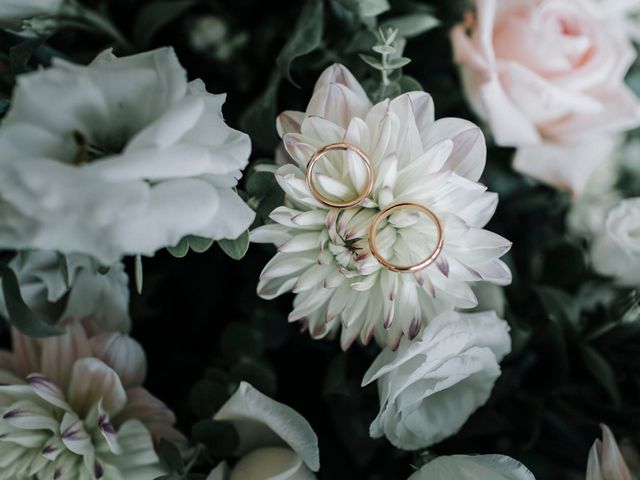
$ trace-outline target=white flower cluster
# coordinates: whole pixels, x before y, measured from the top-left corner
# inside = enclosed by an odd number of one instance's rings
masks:
[[[274,243],[279,251],[262,272],[258,293],[268,300],[292,290],[296,295],[289,321],[303,321],[314,338],[324,337],[342,327],[341,342],[345,350],[357,339],[366,344],[373,336],[382,345],[397,347],[402,337],[415,338],[429,321],[442,312],[456,308],[471,308],[477,305],[477,299],[469,284],[483,280],[502,285],[510,283],[511,275],[508,267],[499,259],[511,246],[509,241],[483,228],[493,215],[499,198],[477,182],[485,166],[486,146],[480,129],[466,120],[451,118],[434,121],[434,107],[430,95],[414,91],[372,106],[362,87],[344,66],[334,65],[325,70],[318,81],[306,112],[283,112],[278,119],[278,129],[292,161],[276,170],[276,178],[286,194],[285,204],[271,212],[273,223],[254,230],[251,235],[253,242]],[[370,224],[375,215],[385,208],[405,202],[427,207],[442,223],[443,247],[435,262],[417,273],[399,273],[385,268],[373,255],[368,241]],[[342,142],[357,148],[369,157],[374,176],[371,192],[361,205],[343,209],[328,207],[317,200],[305,181],[305,171],[310,159],[320,148]],[[414,212],[402,211],[391,215],[378,233],[377,242],[385,257],[401,265],[410,264],[426,256],[435,248],[437,233],[434,223]],[[367,183],[367,173],[361,161],[349,152],[343,158],[337,155],[315,169],[314,180],[323,196],[342,203],[357,197]]]

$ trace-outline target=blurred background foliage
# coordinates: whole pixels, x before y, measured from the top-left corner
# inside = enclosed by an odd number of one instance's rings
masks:
[[[465,102],[449,44],[447,29],[461,18],[466,2],[458,0],[233,0],[87,0],[82,4],[110,20],[109,27],[86,18],[69,18],[39,37],[27,38],[0,32],[0,112],[6,111],[16,75],[49,63],[55,55],[85,64],[107,46],[120,55],[172,44],[191,78],[203,78],[210,92],[227,92],[224,114],[228,123],[252,136],[254,164],[247,170],[242,186],[261,223],[282,196],[271,176],[254,168],[257,163],[272,163],[277,142],[274,118],[282,110],[304,110],[319,73],[333,61],[346,64],[372,95],[379,94],[379,74],[358,56],[371,53],[378,26],[395,26],[407,40],[403,55],[412,60],[395,79],[397,92],[421,87],[434,97],[437,117],[457,116],[477,121]],[[495,147],[490,141],[484,182],[501,196],[499,208],[489,227],[515,244],[507,259],[515,278],[506,290],[506,317],[511,326],[514,347],[488,404],[471,417],[460,433],[432,448],[432,454],[503,453],[522,461],[542,480],[583,478],[588,450],[599,433],[598,424],[604,421],[626,442],[640,442],[640,292],[614,287],[611,282],[590,272],[584,240],[572,237],[566,230],[566,217],[572,198],[514,173],[509,167],[512,150]],[[145,346],[149,362],[148,388],[176,411],[180,426],[204,452],[191,472],[205,472],[230,453],[237,438],[232,427],[209,419],[242,379],[297,410],[311,423],[320,438],[321,479],[360,478],[367,480],[405,478],[423,461],[417,454],[395,450],[386,440],[370,440],[367,429],[378,408],[376,387],[360,388],[362,375],[379,350],[373,345],[341,351],[337,341],[314,341],[286,321],[292,299],[291,295],[266,303],[255,294],[259,273],[274,251],[257,244],[239,262],[228,257],[218,246],[198,248],[198,241],[143,259],[144,287],[139,295],[132,286],[133,335]],[[637,196],[637,182],[625,182],[621,187]],[[226,246],[240,257],[247,244]],[[128,269],[133,279],[135,261],[129,258]],[[166,446],[165,458],[171,459],[171,448]]]

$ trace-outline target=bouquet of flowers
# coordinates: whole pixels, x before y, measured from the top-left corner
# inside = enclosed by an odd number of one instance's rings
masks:
[[[640,480],[640,133],[640,0],[146,0],[0,0],[0,373],[0,480],[335,480]]]

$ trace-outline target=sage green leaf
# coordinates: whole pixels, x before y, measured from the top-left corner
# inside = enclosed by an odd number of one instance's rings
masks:
[[[372,67],[378,70],[385,70],[385,65],[384,67],[381,61],[374,57],[369,55],[363,54],[359,54],[360,58],[366,63]]]
[[[133,39],[135,44],[143,48],[147,48],[156,34],[164,27],[183,14],[191,7],[196,4],[196,0],[176,0],[174,1],[164,0],[154,2],[143,6],[139,11],[134,21],[133,32]]]
[[[142,259],[140,255],[136,255],[135,260],[135,270],[134,272],[136,289],[138,294],[141,294],[143,286],[143,270]]]
[[[324,18],[324,5],[322,0],[308,0],[301,13],[291,35],[276,59],[276,63],[282,75],[298,88],[299,86],[293,79],[290,72],[290,68],[292,63],[295,59],[308,54],[320,47],[322,41]]]
[[[381,28],[393,28],[397,29],[400,36],[405,37],[414,37],[426,32],[434,28],[440,24],[439,20],[430,14],[424,13],[415,13],[389,19],[381,23]]]
[[[180,241],[176,246],[171,247],[170,245],[167,249],[171,255],[178,258],[182,258],[186,256],[189,250],[189,242],[187,237],[183,237]]]
[[[238,432],[231,422],[206,419],[194,424],[191,431],[191,437],[194,443],[198,444],[202,444],[206,446],[209,454],[215,457],[225,457],[233,455],[238,448],[240,440]]]
[[[600,385],[606,391],[617,409],[621,403],[621,395],[615,377],[615,373],[609,362],[595,349],[587,345],[583,345],[580,351],[583,363],[587,370]]]
[[[0,265],[0,278],[2,281],[2,288],[9,322],[12,326],[25,335],[36,338],[41,338],[59,335],[64,333],[51,325],[39,315],[28,307],[24,301],[21,294],[18,281],[14,271],[6,265]]]
[[[208,238],[197,236],[191,235],[187,237],[190,248],[197,253],[202,253],[208,250],[213,244],[213,240]]]
[[[277,70],[273,74],[265,90],[259,98],[244,111],[239,121],[241,129],[250,135],[253,144],[266,152],[273,152],[279,141],[274,120],[277,115],[277,96],[278,90],[281,80],[281,76]]]
[[[411,59],[406,57],[401,57],[397,58],[393,58],[389,59],[387,65],[389,69],[393,69],[394,70],[399,69],[405,66],[411,62]]]
[[[537,287],[535,290],[547,314],[554,320],[564,324],[568,323],[569,325],[576,326],[578,322],[580,314],[579,307],[572,297],[563,291],[558,289],[547,287]]]
[[[390,6],[388,0],[357,0],[358,10],[361,17],[374,17],[379,15],[389,10]]]
[[[244,233],[240,235],[237,239],[231,240],[225,239],[217,241],[222,250],[230,257],[236,260],[239,260],[244,257],[244,256],[248,250],[249,244],[249,232],[245,231]]]
[[[403,75],[398,82],[401,88],[401,92],[404,93],[415,91],[424,91],[424,89],[418,80],[411,76],[407,75]]]
[[[185,467],[180,453],[177,447],[165,439],[161,439],[157,449],[157,453],[163,465],[172,473],[182,474],[185,473]]]

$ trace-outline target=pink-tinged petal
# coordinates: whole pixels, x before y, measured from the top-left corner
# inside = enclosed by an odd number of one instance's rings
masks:
[[[94,337],[90,340],[93,356],[103,361],[117,373],[125,389],[136,386],[140,386],[144,381],[146,374],[146,357],[143,349],[140,344],[126,334],[118,333],[105,333]]]
[[[16,375],[25,378],[29,373],[38,372],[41,368],[41,347],[37,340],[22,334],[14,328],[11,330],[12,342],[12,348],[15,360],[15,369]]]
[[[352,90],[341,84],[332,83],[317,90],[312,97],[308,105],[306,112],[308,116],[318,116],[330,121],[346,129],[352,117],[357,117],[364,118],[369,110],[371,105],[368,99],[362,98]]]
[[[312,471],[318,471],[320,466],[317,436],[308,422],[294,410],[287,406],[275,401],[261,393],[246,382],[242,382],[236,392],[221,408],[215,416],[214,420],[225,420],[234,424],[238,430],[240,437],[240,445],[236,454],[241,455],[260,447],[289,445]]]
[[[116,372],[101,361],[95,358],[84,358],[77,361],[73,366],[67,396],[69,402],[75,412],[81,415],[86,415],[92,407],[102,400],[104,408],[111,416],[115,415],[123,409],[127,401],[127,395]]]
[[[40,372],[47,378],[64,390],[69,384],[72,368],[77,359],[91,356],[91,349],[89,344],[89,340],[83,327],[80,322],[72,321],[67,325],[67,332],[63,335],[55,337],[51,337],[41,340],[42,350],[42,366],[34,372]]]
[[[323,88],[332,84],[337,84],[345,86],[355,94],[359,98],[368,102],[368,97],[362,86],[346,67],[340,64],[333,64],[322,72],[314,87],[314,93]]]
[[[518,149],[514,158],[513,165],[514,169],[558,188],[565,189],[577,194],[583,190],[595,169],[612,153],[617,144],[616,137],[598,137],[590,141],[568,144],[554,144],[548,143],[533,147],[525,147]]]
[[[611,430],[605,424],[601,425],[603,433],[603,440],[597,439],[592,448],[589,455],[586,480],[606,480],[610,479],[621,480],[632,480],[631,472],[626,464]]]
[[[435,122],[424,140],[426,146],[435,145],[444,140],[449,139],[453,142],[453,149],[442,169],[450,170],[473,181],[478,181],[484,169],[486,161],[486,143],[482,130],[474,124],[463,119],[451,118],[444,118]]]
[[[304,112],[292,111],[283,111],[276,119],[276,126],[279,136],[282,137],[287,133],[299,133],[301,124],[305,117],[306,116]]]
[[[44,376],[36,373],[28,375],[27,382],[32,387],[34,392],[41,398],[51,404],[64,410],[64,411],[71,412],[71,408],[67,402],[64,392],[54,383]]]

